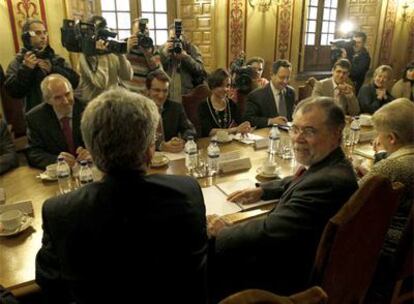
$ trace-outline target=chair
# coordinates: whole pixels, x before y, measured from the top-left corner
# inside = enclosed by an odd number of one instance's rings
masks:
[[[200,103],[210,96],[211,93],[210,90],[206,84],[201,84],[196,87],[188,94],[182,96],[182,103],[188,118],[193,124],[196,130],[199,135],[201,134],[201,127],[198,115],[198,108]]]
[[[267,291],[258,289],[250,289],[243,291],[239,292],[229,296],[223,300],[218,303],[221,304],[286,304],[317,304],[326,302],[327,297],[326,293],[319,287],[316,286],[301,292],[293,295],[289,297],[283,296],[279,296]]]
[[[386,177],[374,176],[368,180],[361,187],[326,225],[317,250],[312,277],[312,285],[319,285],[329,294],[329,303],[362,303],[373,276],[379,256],[391,219],[397,208],[403,187],[400,183],[392,184]]]
[[[299,86],[298,91],[298,102],[299,102],[304,99],[311,96],[314,86],[317,81],[317,79],[313,77],[310,77],[305,83],[305,85]]]

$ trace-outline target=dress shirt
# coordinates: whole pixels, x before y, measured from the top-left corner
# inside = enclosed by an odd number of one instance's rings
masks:
[[[281,102],[280,94],[286,94],[286,90],[279,90],[275,88],[272,82],[270,82],[271,89],[273,94],[276,106],[277,111],[279,114],[280,116],[280,100]]]

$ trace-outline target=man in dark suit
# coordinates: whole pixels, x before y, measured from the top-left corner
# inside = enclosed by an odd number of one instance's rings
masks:
[[[36,257],[36,280],[49,303],[134,303],[148,298],[153,303],[206,303],[206,259],[207,243],[205,209],[201,190],[196,180],[190,177],[165,175],[146,175],[146,168],[154,153],[155,134],[159,119],[158,109],[152,101],[144,96],[121,89],[113,89],[102,94],[88,104],[83,115],[81,128],[83,137],[96,165],[106,176],[100,181],[91,183],[73,192],[49,199],[44,203],[42,212],[44,234],[41,248]]]
[[[291,121],[295,99],[295,92],[293,88],[288,85],[291,72],[291,64],[286,60],[279,60],[273,63],[272,70],[271,82],[264,87],[253,91],[247,97],[247,101],[245,115],[245,119],[258,128],[262,128],[277,124],[285,125],[287,121]]]
[[[29,146],[27,152],[28,163],[32,166],[43,169],[48,165],[56,162],[58,156],[61,155],[72,168],[78,161],[90,159],[89,152],[83,148],[83,142],[80,127],[81,115],[84,108],[83,104],[74,99],[72,86],[66,78],[58,74],[51,74],[42,81],[41,86],[44,102],[34,108],[26,114],[27,132]]]
[[[248,203],[263,199],[279,198],[279,204],[264,218],[238,225],[226,227],[225,223],[215,216],[209,223],[211,235],[216,236],[214,257],[216,276],[213,280],[218,279],[225,290],[221,290],[222,295],[246,288],[261,288],[284,294],[301,289],[307,283],[318,243],[326,223],[343,205],[357,188],[357,182],[351,165],[346,159],[340,146],[342,130],[345,124],[344,114],[331,98],[320,97],[303,100],[296,108],[290,133],[297,162],[303,165],[299,174],[263,184],[256,188],[239,191],[229,195],[228,200],[236,202]]]
[[[350,53],[349,51],[348,57],[351,62],[350,78],[355,84],[355,95],[358,95],[360,89],[364,82],[366,74],[369,69],[371,59],[367,49],[365,47],[366,42],[367,38],[366,34],[363,32],[355,32],[353,35],[354,45]]]
[[[168,75],[163,70],[156,70],[147,74],[146,84],[149,96],[156,104],[160,112],[162,118],[157,130],[157,139],[156,146],[157,150],[175,153],[183,150],[185,141],[189,135],[195,137],[196,131],[193,125],[187,117],[182,104],[168,99],[168,94],[170,79]]]

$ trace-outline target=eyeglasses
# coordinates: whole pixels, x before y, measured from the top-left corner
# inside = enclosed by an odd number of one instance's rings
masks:
[[[29,31],[30,36],[34,37],[37,36],[41,36],[42,34],[46,36],[48,36],[48,32],[46,30],[44,31],[39,30],[35,31]]]
[[[318,132],[318,130],[312,127],[308,127],[300,128],[294,125],[293,124],[289,130],[289,134],[292,136],[296,136],[303,135],[306,139],[313,138]]]

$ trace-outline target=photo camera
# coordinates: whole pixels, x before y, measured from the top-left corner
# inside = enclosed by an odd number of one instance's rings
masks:
[[[233,86],[242,94],[247,94],[251,92],[253,88],[253,80],[255,72],[252,67],[245,65],[245,56],[246,55],[242,54],[232,62],[230,68],[231,74],[235,74],[234,82]]]
[[[149,49],[154,47],[153,40],[148,36],[147,35],[146,30],[148,22],[148,19],[146,18],[140,18],[139,21],[139,31],[137,35],[138,39],[138,44],[136,45],[140,46],[145,49]]]
[[[172,41],[173,43],[173,45],[170,51],[174,54],[181,54],[181,53],[183,49],[183,43],[181,39],[182,29],[182,20],[180,19],[175,19],[174,22],[175,36]]]
[[[330,53],[331,63],[333,64],[339,59],[341,58],[342,53],[342,49],[345,49],[348,55],[352,53],[355,42],[352,38],[347,39],[343,38],[339,38],[341,39],[336,39],[330,42],[331,46],[331,55]]]
[[[98,28],[93,24],[80,21],[65,19],[61,30],[61,41],[63,46],[70,52],[80,52],[88,56],[107,53],[112,53],[123,54],[127,52],[127,46],[126,42],[122,42],[112,39],[117,36],[117,33],[111,31],[107,28]],[[106,53],[96,49],[96,41],[101,39],[108,43],[107,50]]]

